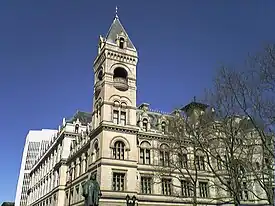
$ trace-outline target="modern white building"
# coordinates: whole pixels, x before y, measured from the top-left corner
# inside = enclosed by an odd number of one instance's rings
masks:
[[[25,206],[27,202],[27,192],[29,184],[29,175],[31,168],[35,161],[35,160],[43,150],[45,150],[50,140],[54,135],[57,131],[55,130],[47,129],[44,129],[40,130],[30,130],[27,136],[26,135],[26,139],[22,156],[22,158],[19,176],[17,186],[15,204],[17,206]]]

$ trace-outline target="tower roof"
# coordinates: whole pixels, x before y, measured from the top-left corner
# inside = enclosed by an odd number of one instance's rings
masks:
[[[117,12],[116,15],[111,26],[110,27],[108,32],[106,36],[106,41],[113,44],[116,44],[116,40],[118,36],[118,35],[122,35],[126,36],[128,40],[127,41],[127,47],[131,49],[135,49],[135,48],[128,35],[121,23],[118,17]]]

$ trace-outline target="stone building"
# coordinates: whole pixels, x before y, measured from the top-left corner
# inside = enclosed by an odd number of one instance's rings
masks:
[[[166,145],[163,143],[166,137],[167,125],[167,119],[171,114],[151,110],[148,103],[144,103],[139,106],[136,105],[136,93],[137,89],[136,82],[136,72],[138,60],[138,52],[116,15],[106,37],[99,37],[98,54],[93,64],[94,74],[94,88],[93,107],[91,113],[78,111],[71,119],[64,119],[55,137],[50,143],[46,151],[39,158],[34,165],[31,172],[31,183],[28,199],[28,205],[35,206],[62,205],[83,205],[82,186],[91,173],[96,173],[102,192],[102,196],[100,200],[101,205],[115,206],[126,205],[126,196],[136,197],[139,205],[192,205],[192,200],[187,182],[170,176],[156,177],[156,165],[169,166],[169,161],[167,157]],[[197,161],[201,169],[199,177],[197,193],[200,204],[217,205],[217,188],[211,186],[210,182],[214,182],[214,175],[207,171],[202,158]]]

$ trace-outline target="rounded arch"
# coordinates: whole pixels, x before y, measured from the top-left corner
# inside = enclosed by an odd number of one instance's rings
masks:
[[[118,141],[122,141],[125,145],[125,148],[127,151],[130,150],[130,144],[128,140],[124,137],[120,136],[115,136],[117,137],[113,137],[110,143],[110,148],[114,148],[115,147],[115,143]]]
[[[142,112],[140,116],[141,116],[141,120],[143,120],[145,117],[149,122],[149,116],[147,112],[145,111],[143,112]]]
[[[119,100],[115,100],[113,103],[114,108],[115,107],[119,107],[120,105],[120,101]]]
[[[96,143],[99,148],[99,143],[98,139],[95,139],[92,144],[92,148],[95,149]]]
[[[124,108],[128,107],[127,106],[127,103],[123,101],[121,103],[121,107]]]
[[[169,149],[169,146],[165,143],[161,143],[160,145],[160,149],[165,150]]]
[[[126,79],[128,78],[128,73],[126,69],[122,67],[119,66],[115,68],[113,72],[113,76],[114,78],[119,77]]]
[[[96,100],[94,106],[95,104],[95,108],[97,108],[99,106],[100,108],[102,101],[102,97],[100,97],[100,98]]]
[[[115,102],[116,101],[120,103],[118,104],[126,103],[126,105],[132,105],[132,101],[127,97],[125,96],[120,96],[115,94],[111,96],[109,96],[111,97],[107,100],[111,102]]]
[[[151,143],[149,141],[145,140],[143,140],[142,142],[141,140],[140,147],[145,148],[151,148]]]
[[[132,102],[129,98],[125,96],[121,96],[120,99],[121,99],[121,103],[126,103],[126,105],[131,105],[132,103]]]
[[[100,81],[102,81],[104,73],[103,75],[103,67],[102,66],[97,70],[96,75],[97,79]]]
[[[113,75],[114,74],[114,70],[119,67],[125,69],[128,74],[128,78],[130,73],[132,76],[132,73],[128,66],[124,65],[126,64],[117,63],[115,64],[113,64],[110,69],[110,71]]]

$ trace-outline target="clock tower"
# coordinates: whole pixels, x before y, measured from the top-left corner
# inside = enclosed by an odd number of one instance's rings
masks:
[[[124,205],[126,194],[137,195],[138,188],[137,179],[138,148],[137,145],[137,134],[138,130],[136,116],[136,68],[138,60],[138,56],[137,51],[120,21],[117,14],[110,27],[106,37],[99,36],[98,54],[94,62],[94,92],[92,118],[92,127],[90,149],[91,154],[89,162],[89,171],[97,173],[97,178],[103,194],[100,201],[109,205],[111,205],[112,200],[116,201],[121,198],[121,204]]]
[[[102,122],[112,122],[121,125],[136,125],[136,67],[138,60],[137,51],[121,23],[117,15],[116,15],[106,37],[99,36],[98,54],[94,62],[94,87],[93,110],[93,127],[96,128]],[[118,108],[119,112],[118,114],[114,113],[114,108]]]

